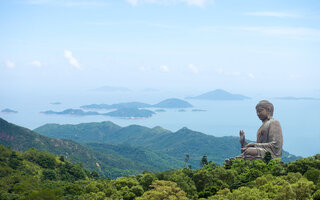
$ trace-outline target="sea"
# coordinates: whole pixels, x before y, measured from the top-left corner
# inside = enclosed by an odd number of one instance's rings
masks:
[[[174,132],[184,127],[200,132],[218,137],[227,136],[239,137],[239,131],[244,130],[247,139],[252,140],[256,140],[256,133],[262,122],[258,118],[255,111],[255,107],[261,98],[253,98],[248,100],[238,101],[215,101],[184,99],[185,95],[173,92],[163,93],[161,94],[156,91],[140,92],[106,92],[108,93],[91,91],[79,92],[52,93],[48,92],[35,93],[29,92],[10,93],[1,97],[0,102],[0,110],[7,108],[18,111],[18,113],[6,113],[0,112],[0,117],[14,124],[28,128],[32,130],[47,123],[70,124],[75,124],[91,122],[95,122],[110,121],[122,127],[135,124],[150,127],[160,126]],[[320,100],[284,100],[273,98],[268,98],[275,106],[274,118],[280,121],[282,128],[284,140],[284,149],[290,153],[299,156],[307,157],[320,153],[320,129],[319,125],[320,105]],[[157,103],[167,98],[179,98],[187,101],[195,107],[184,109],[183,113],[180,109],[165,109],[165,112],[158,112],[150,118],[136,119],[120,118],[105,116],[82,116],[60,115],[45,115],[40,112],[49,110],[60,111],[70,108],[76,109],[83,105],[104,103],[110,104],[137,101],[152,104]],[[205,111],[192,112],[192,109],[200,109]],[[61,104],[52,104],[57,102]],[[108,112],[104,110],[99,112]]]

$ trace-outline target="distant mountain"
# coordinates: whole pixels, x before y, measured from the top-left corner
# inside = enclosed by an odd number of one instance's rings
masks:
[[[132,147],[129,145],[123,145],[119,146],[115,145],[102,145],[102,147],[97,144],[82,144],[69,140],[51,138],[39,134],[30,130],[10,123],[0,118],[0,143],[6,146],[19,151],[25,151],[30,148],[33,147],[41,151],[65,156],[68,160],[73,162],[82,163],[85,168],[95,170],[108,177],[112,178],[125,175],[135,174],[145,170],[152,171],[167,170],[171,168],[183,167],[183,163],[174,158],[164,154],[143,148]],[[107,130],[111,132],[119,128],[115,125],[107,122],[98,125],[96,128],[95,123],[89,125],[87,124],[78,125],[78,127],[67,126],[67,129],[82,130],[84,125],[90,128],[91,131],[97,131],[99,128],[108,126]],[[104,152],[95,151],[98,148],[103,148]],[[48,127],[59,127],[52,124]],[[83,137],[89,137],[86,135],[80,135]]]
[[[82,116],[95,115],[104,115],[114,117],[134,118],[147,118],[152,116],[155,112],[148,110],[144,109],[132,108],[127,108],[123,107],[125,108],[119,108],[114,111],[113,111],[106,113],[101,113],[93,111],[90,111],[86,112],[80,109],[67,109],[63,111],[59,112],[53,111],[52,110],[46,111],[41,112],[41,113],[46,114],[68,115]]]
[[[103,115],[106,115],[114,117],[134,118],[147,118],[152,117],[153,114],[155,114],[155,112],[148,110],[144,109],[132,108],[120,108],[115,111],[109,112]]]
[[[81,108],[86,109],[122,109],[137,108],[135,109],[142,108],[148,108],[152,107],[157,108],[188,108],[193,107],[191,104],[186,101],[179,99],[175,98],[171,98],[162,101],[158,103],[153,105],[145,103],[139,102],[130,102],[124,103],[110,104],[112,105],[106,104],[95,104],[85,105],[81,106]]]
[[[152,107],[161,108],[189,108],[194,107],[191,104],[186,101],[180,99],[174,98],[169,98],[171,99],[167,99],[160,102],[152,106]]]
[[[53,105],[60,105],[62,103],[60,102],[53,102],[49,104]]]
[[[192,112],[206,112],[208,110],[198,109],[192,109]]]
[[[155,112],[166,112],[166,110],[164,109],[156,109]]]
[[[240,94],[233,94],[221,89],[217,89],[217,90],[212,91],[202,94],[198,96],[192,97],[187,97],[187,99],[191,99],[208,100],[244,100],[249,99],[251,98]]]
[[[97,104],[85,105],[81,106],[81,108],[86,109],[112,109],[129,108],[142,108],[151,107],[151,105],[149,104],[138,102],[130,102],[126,103],[121,103],[109,105],[107,104]]]
[[[17,113],[19,112],[14,110],[7,108],[0,111],[3,113]]]
[[[96,112],[91,112],[93,111],[86,112],[80,109],[67,109],[65,110],[60,112],[52,111],[53,110],[45,111],[41,112],[41,113],[45,114],[49,114],[66,115],[76,115],[80,116],[91,115],[100,115],[100,113]]]
[[[320,98],[306,97],[293,97],[287,96],[289,97],[275,97],[275,99],[286,100],[320,100]]]
[[[135,125],[128,126],[122,128],[110,122],[96,123],[93,126],[91,123],[76,125],[44,125],[34,130],[40,133],[51,137],[62,138],[66,138],[78,141],[86,141],[112,144],[115,145],[126,143],[135,146],[139,146],[167,154],[178,160],[183,161],[187,153],[190,157],[190,163],[195,167],[199,167],[199,162],[204,154],[208,156],[208,159],[221,164],[226,158],[233,157],[240,154],[240,146],[238,137],[216,137],[191,130],[187,128],[183,128],[176,132],[169,131],[160,127],[151,128]],[[283,156],[283,161],[292,161],[298,158],[284,151]],[[96,139],[90,135],[94,135],[98,134],[101,136]]]

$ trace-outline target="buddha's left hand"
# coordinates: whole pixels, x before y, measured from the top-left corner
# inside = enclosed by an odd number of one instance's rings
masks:
[[[250,143],[246,145],[245,148],[251,147],[255,147],[255,143]]]

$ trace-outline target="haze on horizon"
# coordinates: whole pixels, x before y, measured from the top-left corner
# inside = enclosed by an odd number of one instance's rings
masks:
[[[266,93],[272,95],[287,95],[320,97],[319,79],[320,69],[319,63],[320,41],[320,2],[316,0],[300,1],[296,0],[272,1],[236,0],[224,1],[218,0],[72,0],[0,0],[0,89],[2,93],[9,96],[27,91],[49,92],[63,90],[88,90],[104,86],[126,87],[136,89],[152,88],[164,90],[192,90],[204,92],[220,88],[236,93],[242,93],[246,95]]]

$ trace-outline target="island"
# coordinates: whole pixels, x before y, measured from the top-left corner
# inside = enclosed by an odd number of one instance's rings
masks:
[[[166,112],[166,110],[164,109],[156,109],[155,112]]]
[[[80,109],[67,109],[63,111],[59,112],[50,110],[41,112],[41,113],[51,115],[49,114],[64,115],[84,116],[101,115],[114,117],[131,118],[147,118],[152,116],[155,112],[148,110],[144,109],[132,108],[120,108],[113,111],[106,113],[102,113],[91,111],[89,111],[87,112]]]
[[[53,110],[45,111],[41,112],[41,113],[45,114],[49,114],[66,115],[74,115],[78,116],[95,115],[101,115],[100,113],[91,111],[87,112],[84,111],[80,109],[67,109],[65,110],[60,112],[52,111]]]
[[[151,107],[151,105],[149,104],[144,103],[140,102],[128,102],[126,103],[120,103],[108,105],[109,104],[93,104],[81,106],[82,109],[111,109],[128,108],[142,108]]]
[[[249,99],[251,98],[240,94],[233,94],[221,89],[217,89],[217,90],[212,91],[193,97],[186,97],[186,99],[190,99],[205,100],[224,100],[244,100]]]
[[[53,102],[49,104],[53,105],[60,105],[62,103],[60,102]]]
[[[86,109],[107,109],[105,110],[112,109],[132,108],[140,109],[139,108],[185,108],[189,108],[193,107],[190,103],[184,100],[179,99],[175,98],[168,98],[170,99],[166,99],[154,105],[141,102],[133,102],[119,103],[108,105],[110,104],[96,104],[84,105],[79,108]]]
[[[160,102],[152,106],[152,107],[161,108],[189,108],[194,107],[188,102],[180,99],[174,98],[169,98],[171,99],[167,99]]]
[[[3,113],[14,113],[14,114],[19,112],[14,110],[7,108],[0,111]]]
[[[198,109],[192,109],[192,112],[206,112],[208,110]]]
[[[153,114],[155,114],[155,112],[148,110],[144,109],[132,108],[120,108],[114,111],[110,112],[109,112],[103,115],[105,115],[115,117],[128,118],[132,118],[130,119],[137,118],[147,118],[152,117]]]

